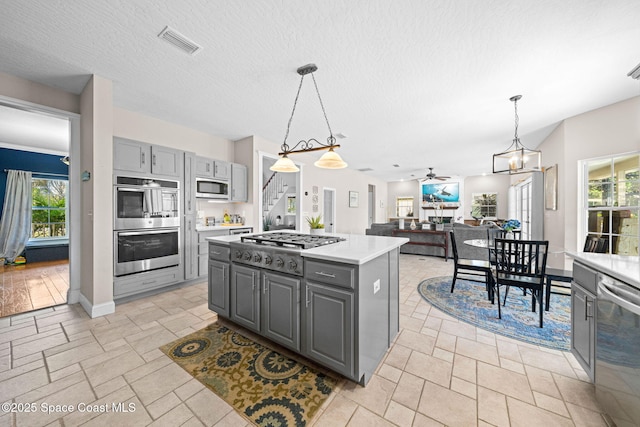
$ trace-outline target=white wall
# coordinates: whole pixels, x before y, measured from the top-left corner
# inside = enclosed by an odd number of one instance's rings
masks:
[[[463,209],[462,214],[465,220],[473,219],[471,215],[472,197],[473,193],[482,193],[497,192],[497,217],[501,219],[506,219],[508,215],[508,194],[510,183],[510,175],[491,174],[484,176],[469,176],[464,179],[464,190]]]

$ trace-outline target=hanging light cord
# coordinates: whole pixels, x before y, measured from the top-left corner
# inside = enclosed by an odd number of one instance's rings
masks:
[[[324,117],[327,124],[330,135],[330,139],[333,141],[332,142],[336,139],[333,136],[332,132],[326,113],[318,88],[314,75],[311,72],[311,76],[313,80],[314,86],[316,90]]]
[[[288,122],[285,136],[284,141],[281,148],[283,152],[288,152],[290,147],[288,146],[286,142],[288,138],[289,133],[292,120],[293,119],[297,104],[304,78],[304,75],[302,75],[295,99],[292,111],[290,118]],[[314,81],[315,83],[315,78]],[[326,119],[326,114],[325,117]]]
[[[514,100],[515,120],[515,125],[514,142],[516,142],[516,145],[519,141],[518,134],[519,118],[517,108],[517,100],[518,99]]]

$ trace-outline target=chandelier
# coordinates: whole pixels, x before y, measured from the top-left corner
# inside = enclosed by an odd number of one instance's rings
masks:
[[[521,142],[518,136],[518,131],[519,119],[517,109],[517,103],[522,97],[522,95],[517,95],[510,98],[510,101],[514,102],[515,116],[515,130],[513,142],[504,152],[493,155],[493,173],[498,173],[515,174],[541,171],[541,151],[526,148]]]
[[[270,167],[270,170],[280,172],[298,172],[299,168],[294,163],[288,156],[293,153],[301,153],[328,150],[322,157],[313,164],[317,167],[331,169],[341,169],[348,166],[334,150],[340,147],[333,135],[320,95],[315,78],[313,74],[318,68],[315,64],[308,64],[298,68],[297,71],[301,78],[290,118],[288,122],[286,132],[283,143],[281,146],[280,158],[275,164]],[[287,144],[291,123],[295,112],[299,96],[304,80],[305,75],[311,74],[311,76],[329,132],[329,136],[325,144],[313,138],[306,140],[300,140],[295,146],[291,147]]]

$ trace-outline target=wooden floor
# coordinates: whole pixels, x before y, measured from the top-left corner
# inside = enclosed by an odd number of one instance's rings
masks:
[[[66,303],[67,293],[69,286],[69,265],[67,260],[30,263],[20,265],[0,265],[0,318],[15,314]]]

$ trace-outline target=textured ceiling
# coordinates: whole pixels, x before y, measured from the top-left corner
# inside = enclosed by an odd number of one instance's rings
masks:
[[[514,117],[511,95],[524,95],[518,105],[522,143],[533,149],[562,119],[639,95],[638,82],[625,75],[640,62],[640,1],[636,0],[539,0],[431,1],[330,0],[230,1],[192,0],[172,1],[32,0],[23,2],[0,0],[0,71],[79,94],[92,73],[113,80],[115,105],[234,140],[255,134],[281,144],[299,81],[296,68],[313,61],[319,68],[315,75],[333,132],[347,135],[339,152],[353,169],[372,168],[369,174],[388,181],[425,175],[430,165],[440,175],[473,175],[491,171],[491,153],[505,149],[513,139]],[[324,141],[328,133],[310,79],[305,80],[288,142],[311,137]],[[167,24],[204,47],[195,57],[186,54],[156,37]]]

